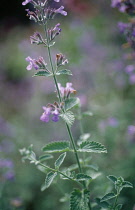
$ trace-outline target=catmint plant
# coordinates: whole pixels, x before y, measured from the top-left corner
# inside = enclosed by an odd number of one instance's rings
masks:
[[[37,58],[26,57],[28,64],[26,68],[28,70],[35,70],[34,77],[41,76],[51,78],[54,82],[54,89],[56,93],[56,98],[53,103],[49,103],[42,106],[43,112],[39,119],[45,124],[52,120],[55,123],[60,120],[64,121],[69,137],[69,141],[54,141],[45,145],[42,149],[44,154],[39,157],[37,157],[33,150],[31,145],[28,149],[24,148],[20,150],[20,151],[23,156],[23,160],[28,159],[30,162],[35,164],[39,170],[46,173],[46,177],[44,182],[41,187],[42,191],[46,190],[53,182],[56,177],[58,177],[63,180],[68,180],[73,183],[73,190],[70,195],[70,210],[89,210],[93,209],[93,202],[97,209],[101,208],[117,210],[121,209],[122,205],[117,203],[118,196],[123,187],[133,187],[130,183],[125,181],[122,177],[117,178],[114,176],[109,176],[109,178],[115,185],[116,192],[110,192],[103,197],[92,200],[90,196],[91,195],[89,187],[90,184],[94,179],[88,170],[93,166],[89,164],[90,159],[86,154],[97,153],[107,153],[106,148],[101,143],[89,140],[91,135],[83,133],[82,123],[81,120],[84,115],[91,115],[91,112],[88,111],[84,113],[81,112],[81,107],[79,98],[75,97],[76,91],[72,83],[68,81],[63,87],[60,82],[60,75],[72,75],[72,72],[65,67],[69,60],[61,53],[57,53],[53,61],[52,56],[51,49],[54,45],[57,37],[61,34],[60,22],[50,28],[48,24],[58,15],[68,16],[63,5],[56,9],[49,6],[50,1],[48,0],[41,1],[31,0],[26,0],[21,3],[25,6],[29,3],[33,5],[35,11],[26,10],[28,18],[34,21],[44,28],[44,34],[40,34],[40,32],[35,32],[30,38],[31,44],[41,45],[38,47],[46,47],[49,56],[44,58],[40,56]],[[73,107],[79,110],[77,118],[80,122],[81,133],[80,138],[75,142],[71,129],[75,119],[75,114],[71,110]],[[62,164],[64,166],[65,157],[73,153],[75,157],[76,163],[66,168],[62,168]],[[59,157],[54,162],[54,167],[49,167],[49,160],[53,158],[53,153],[60,153]],[[114,199],[114,203],[112,202],[109,203],[106,201]],[[53,0],[59,4],[60,0]]]

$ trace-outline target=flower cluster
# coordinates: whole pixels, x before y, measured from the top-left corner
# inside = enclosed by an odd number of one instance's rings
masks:
[[[29,55],[26,59],[27,62],[29,62],[29,64],[26,69],[29,70],[31,70],[33,67],[35,70],[44,69],[48,71],[46,67],[47,65],[44,60],[43,57],[40,56],[36,61],[36,59],[32,59]]]
[[[35,10],[36,11],[31,11],[28,9],[26,9],[27,15],[28,17],[29,15],[29,19],[39,23],[41,24],[45,24],[47,20],[52,19],[56,16],[54,15],[60,14],[66,16],[67,14],[68,13],[64,10],[64,6],[62,6],[57,9],[51,8],[47,6],[48,2],[47,0],[43,3],[39,1],[35,2],[37,1],[31,0],[24,0],[26,1],[22,2],[22,6],[23,4],[24,6],[28,4],[29,3],[30,3],[34,6]],[[59,0],[54,0],[55,2],[59,2]]]
[[[68,59],[65,59],[65,57],[61,53],[56,55],[56,64],[57,64],[57,67],[61,66],[61,65],[64,65],[68,63]],[[64,59],[65,59],[65,60]]]
[[[76,90],[72,88],[72,83],[66,83],[66,87],[62,87],[60,83],[58,83],[58,87],[61,95],[61,97],[65,99],[69,97],[71,93],[72,93],[76,94]]]
[[[132,1],[133,0],[112,0],[112,4],[111,5],[114,9],[115,7],[119,9],[120,12],[126,12],[131,15],[135,14],[135,7]]]
[[[118,25],[119,28],[121,33],[123,33],[125,35],[129,46],[133,48],[135,51],[135,21],[133,20],[132,19],[130,23],[127,23],[119,22]]]
[[[59,106],[56,101],[54,104],[48,104],[45,108],[45,106],[42,107],[44,111],[40,118],[41,121],[45,122],[49,122],[51,114],[52,116],[52,121],[57,122],[59,120],[60,110]]]

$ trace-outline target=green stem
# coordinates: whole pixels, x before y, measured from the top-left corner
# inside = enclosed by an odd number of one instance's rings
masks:
[[[115,209],[117,202],[119,193],[118,195],[117,193],[117,195],[114,202],[113,208]]]
[[[52,170],[50,171],[56,172],[60,174],[66,178],[77,183],[78,184],[80,184],[78,185],[82,187],[82,184],[79,182],[66,175],[60,171],[49,167],[41,163],[38,163],[38,165],[40,165],[46,168],[47,169]]]

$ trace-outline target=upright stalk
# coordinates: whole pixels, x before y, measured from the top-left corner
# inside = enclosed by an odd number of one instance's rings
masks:
[[[48,55],[52,71],[53,75],[54,82],[57,90],[59,101],[61,104],[62,100],[58,86],[57,78],[56,77],[53,65],[52,58],[50,50],[49,42],[47,32],[47,23],[43,24],[45,25],[45,28],[44,28],[46,36],[47,41],[47,45]],[[66,126],[70,139],[70,140],[72,144],[74,151],[78,166],[80,174],[82,171],[78,155],[74,139],[70,128],[68,124],[66,122]],[[62,111],[65,112],[64,108]]]

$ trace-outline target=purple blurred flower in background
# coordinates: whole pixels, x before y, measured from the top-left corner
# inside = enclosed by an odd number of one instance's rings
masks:
[[[114,117],[110,117],[104,120],[100,121],[98,126],[101,131],[104,132],[105,132],[105,131],[107,127],[111,127],[115,128],[118,127],[119,123],[118,119]]]
[[[10,181],[14,180],[15,175],[14,170],[14,166],[13,162],[9,159],[0,159],[0,177],[2,177],[2,179],[6,180],[10,180]]]
[[[127,130],[129,137],[129,138],[131,142],[135,142],[135,126],[133,125],[129,125],[127,129]]]

